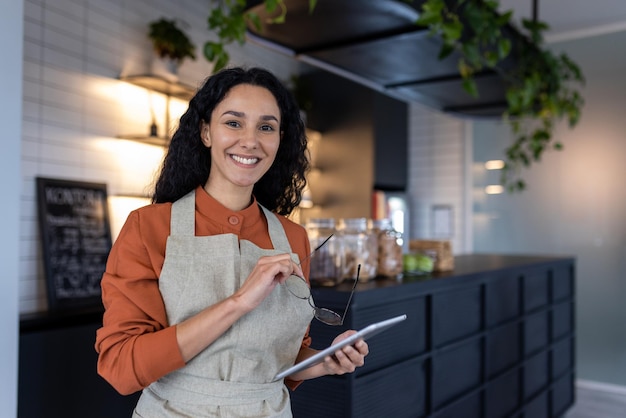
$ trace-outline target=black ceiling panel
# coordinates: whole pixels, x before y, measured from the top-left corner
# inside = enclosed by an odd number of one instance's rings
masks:
[[[420,83],[446,76],[457,76],[458,72],[457,67],[458,56],[452,56],[441,61],[436,59],[441,44],[424,32],[418,32],[393,36],[353,45],[317,51],[306,55],[311,59],[332,64],[340,68],[370,80],[384,87],[402,84]],[[425,57],[436,57],[431,59]]]
[[[267,24],[268,15],[259,1],[249,2],[251,8],[260,16],[263,23],[260,32],[248,27],[248,37],[250,41],[294,57],[313,66],[326,70],[401,100],[422,103],[439,110],[472,116],[500,116],[504,108],[505,98],[504,83],[496,73],[480,73],[476,79],[480,96],[476,99],[464,91],[457,67],[459,56],[454,54],[443,60],[439,60],[440,40],[429,35],[428,31],[415,25],[421,1],[406,2],[401,0],[318,0],[314,13],[309,13],[309,0],[284,0],[288,10],[285,24]],[[509,60],[506,65],[514,65]]]

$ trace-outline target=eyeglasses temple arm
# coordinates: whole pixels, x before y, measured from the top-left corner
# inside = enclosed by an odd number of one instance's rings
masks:
[[[327,243],[326,242],[332,238],[334,234],[330,234],[322,243],[315,248],[309,256],[310,256],[318,250],[323,246]]]
[[[334,234],[331,234],[319,245],[307,256],[301,260],[300,259],[299,265],[300,265],[305,261],[307,260],[312,256],[323,246],[332,238]]]
[[[361,264],[358,264],[356,277],[347,303],[343,314],[341,319],[341,323],[342,325],[345,318],[350,305],[351,300],[355,290],[357,284],[359,279]]]

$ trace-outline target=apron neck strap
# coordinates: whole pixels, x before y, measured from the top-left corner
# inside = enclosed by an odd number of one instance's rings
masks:
[[[195,235],[195,190],[193,190],[172,204],[170,223],[170,235]]]

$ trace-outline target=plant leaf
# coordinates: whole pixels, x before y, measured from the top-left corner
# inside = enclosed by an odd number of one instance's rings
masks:
[[[265,10],[269,13],[271,13],[275,11],[278,5],[278,0],[264,0],[265,8]]]
[[[254,27],[256,31],[261,31],[261,27],[262,29],[260,18],[257,13],[252,12],[248,12],[250,13],[247,13],[247,19]]]
[[[460,39],[463,28],[463,24],[458,21],[449,21],[442,24],[442,30],[444,38],[448,40],[448,42],[452,40],[456,40]]]
[[[464,78],[463,81],[462,85],[464,90],[472,96],[474,97],[478,97],[479,95],[477,86],[475,80],[472,78]]]
[[[506,38],[500,38],[498,41],[498,54],[500,59],[502,59],[506,58],[509,54],[511,50],[512,45],[510,40]]]
[[[224,47],[220,44],[213,42],[208,41],[204,44],[204,48],[203,50],[205,58],[210,62],[213,62],[216,58],[216,57],[223,48]]]
[[[442,19],[440,15],[435,13],[427,12],[423,12],[419,17],[414,23],[419,26],[422,26],[427,27],[441,22]]]
[[[509,23],[510,22],[513,15],[513,10],[509,10],[507,11],[496,18],[496,24],[499,26],[503,26]]]
[[[214,65],[213,72],[214,73],[218,72],[226,66],[229,60],[229,55],[226,51],[222,50],[220,54],[218,54],[217,58]]]
[[[441,48],[438,57],[439,60],[442,60],[449,56],[454,50],[454,45],[447,44],[443,44]]]
[[[499,58],[498,54],[494,51],[485,51],[484,55],[487,65],[492,68],[499,62]]]
[[[444,3],[440,1],[432,0],[427,0],[422,6],[420,14],[418,18],[415,22],[416,25],[421,26],[428,26],[441,23],[443,20],[443,15]]]

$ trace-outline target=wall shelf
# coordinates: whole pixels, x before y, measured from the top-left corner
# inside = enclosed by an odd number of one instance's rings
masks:
[[[176,81],[171,81],[161,76],[145,74],[145,75],[120,76],[120,80],[149,90],[166,95],[166,106],[164,130],[167,134],[170,131],[169,126],[169,108],[170,98],[173,97],[181,100],[188,101],[192,98],[196,91],[195,87]],[[168,136],[161,136],[150,134],[144,135],[135,134],[131,135],[117,135],[116,138],[130,140],[147,144],[167,147],[171,138]]]
[[[133,75],[120,77],[120,80],[145,88],[149,90],[164,94],[169,97],[174,97],[183,100],[190,100],[193,96],[195,94],[196,88],[183,83],[170,81],[163,77],[155,75]]]
[[[116,138],[139,142],[151,145],[166,147],[168,146],[171,138],[169,137],[160,136],[140,135],[117,135]]]

